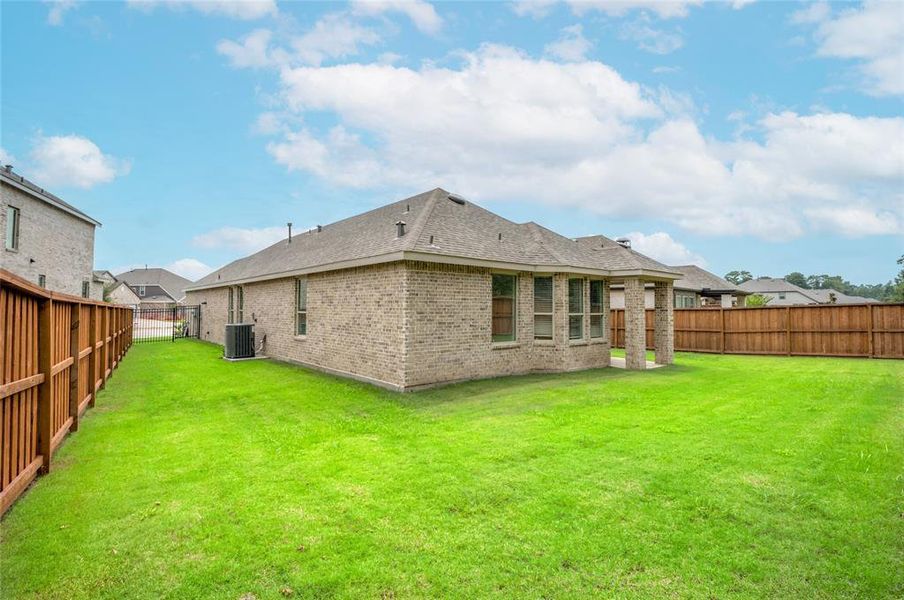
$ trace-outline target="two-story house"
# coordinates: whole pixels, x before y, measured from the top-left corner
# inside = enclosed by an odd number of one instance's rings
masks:
[[[93,268],[95,228],[101,223],[44,189],[14,172],[10,164],[0,168],[0,232],[3,248],[0,252],[0,267],[49,290],[99,300],[103,299],[103,282],[95,280]]]

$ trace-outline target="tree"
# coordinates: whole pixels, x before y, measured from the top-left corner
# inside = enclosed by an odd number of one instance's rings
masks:
[[[897,264],[902,266],[902,268],[897,275],[895,279],[895,284],[889,296],[889,300],[897,302],[904,302],[904,254],[896,261]]]
[[[788,274],[784,278],[784,280],[805,289],[809,288],[807,278],[803,273],[799,272],[793,272]]]
[[[745,306],[750,307],[759,307],[766,306],[772,299],[759,294],[753,294],[748,296],[747,295]]]
[[[753,279],[752,274],[748,271],[739,271],[735,270],[726,274],[724,278],[728,281],[736,285],[739,285],[745,282]]]

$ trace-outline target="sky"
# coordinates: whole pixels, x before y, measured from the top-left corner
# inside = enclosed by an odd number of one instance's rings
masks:
[[[0,3],[0,160],[103,223],[96,237],[95,267],[118,272],[138,265],[164,266],[192,279],[286,237],[287,221],[298,231],[338,220],[437,186],[455,192],[516,222],[535,221],[569,237],[596,234],[630,238],[635,248],[668,264],[697,264],[721,275],[735,268],[777,277],[792,272],[840,274],[855,283],[885,282],[895,275],[904,240],[904,2],[822,3],[748,1],[700,2],[611,1],[437,2],[395,0],[341,3],[197,0],[132,0],[125,2],[63,1]]]

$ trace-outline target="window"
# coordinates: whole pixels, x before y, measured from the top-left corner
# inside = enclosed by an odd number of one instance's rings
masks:
[[[516,340],[515,331],[516,315],[515,311],[516,289],[516,277],[512,275],[494,275],[492,277],[492,341],[496,342],[505,341],[512,341]]]
[[[236,321],[238,323],[244,323],[244,293],[243,286],[236,286],[237,298]]]
[[[88,298],[90,294],[90,283],[87,281],[83,281],[82,284],[82,297],[84,298]]]
[[[227,290],[228,299],[227,316],[227,323],[234,323],[234,288],[230,287]]]
[[[674,304],[676,308],[696,308],[696,300],[695,295],[691,294],[687,294],[675,293],[675,299]]]
[[[785,299],[786,297],[786,293],[784,292],[780,292],[778,295],[779,299]]]
[[[534,338],[542,340],[553,340],[553,277],[534,277]]]
[[[295,334],[301,336],[306,335],[307,331],[306,310],[306,279],[296,279],[295,286],[295,301],[296,317]]]
[[[569,332],[569,339],[583,339],[584,298],[584,280],[581,278],[568,279]]]
[[[590,338],[600,338],[604,337],[604,321],[603,317],[604,309],[603,286],[603,281],[599,280],[590,280]]]
[[[138,296],[143,298],[146,294],[146,286],[142,285],[138,286]]]
[[[19,208],[11,206],[7,206],[6,235],[5,246],[7,250],[18,250],[19,246],[19,220],[20,212]]]
[[[46,275],[42,274],[38,274],[38,285],[43,288],[47,287],[46,286]]]

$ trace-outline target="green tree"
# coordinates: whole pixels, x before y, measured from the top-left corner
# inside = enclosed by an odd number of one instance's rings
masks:
[[[753,279],[752,274],[748,271],[741,271],[735,270],[726,274],[724,278],[728,281],[736,285],[739,285],[745,282]]]
[[[748,296],[747,295],[745,306],[750,307],[759,307],[766,306],[772,299],[759,294],[753,294]]]
[[[784,278],[785,281],[806,289],[808,288],[807,276],[800,272],[794,272],[787,274]]]
[[[902,267],[895,279],[895,284],[889,296],[889,300],[896,302],[904,302],[904,254],[895,262]]]

